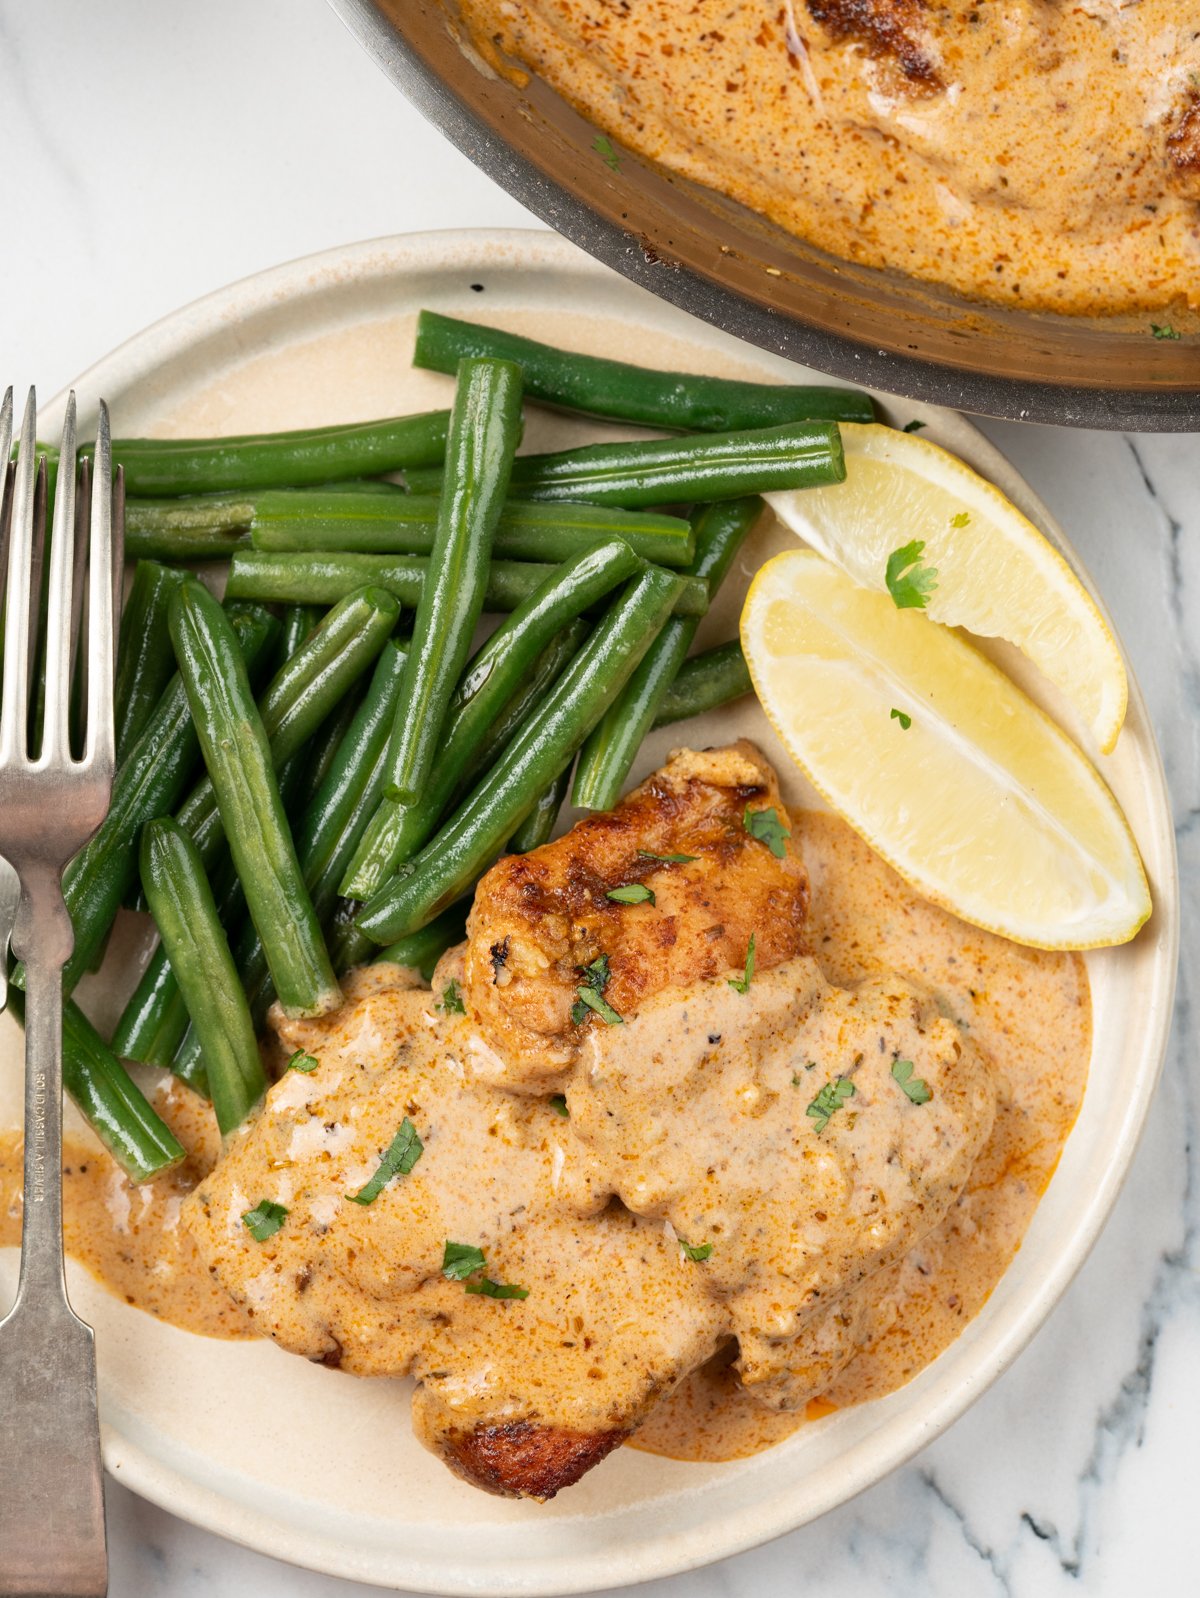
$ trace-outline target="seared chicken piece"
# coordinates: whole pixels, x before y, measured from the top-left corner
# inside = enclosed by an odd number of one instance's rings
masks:
[[[546,1498],[596,1464],[634,1428],[661,1391],[711,1355],[723,1335],[723,1316],[663,1228],[608,1205],[609,1187],[570,1136],[569,1122],[545,1100],[499,1093],[471,1068],[483,1046],[468,1018],[435,1009],[434,996],[393,966],[363,970],[347,984],[348,1005],[332,1017],[279,1024],[286,1049],[304,1049],[316,1068],[288,1071],[270,1090],[264,1110],[185,1203],[185,1221],[210,1269],[263,1333],[291,1351],[359,1375],[416,1375],[415,1419],[422,1438],[462,1474],[493,1491]],[[368,1205],[355,1202],[407,1118],[424,1146],[409,1174],[394,1176]],[[459,1281],[442,1274],[447,1241],[482,1249],[487,1265]],[[285,1207],[283,1226],[261,1242],[243,1219],[263,1198]],[[489,1297],[485,1282],[527,1289],[528,1299]]]
[[[725,1305],[743,1382],[769,1407],[794,1410],[820,1391],[857,1348],[871,1295],[857,1296],[858,1286],[905,1253],[942,1218],[965,1185],[995,1116],[995,1089],[984,1062],[953,1022],[942,1017],[932,997],[898,976],[867,981],[851,993],[828,985],[813,959],[803,956],[756,978],[745,995],[720,979],[654,999],[631,1024],[590,1032],[567,1093],[573,1133],[589,1150],[632,1212],[666,1221],[692,1246],[712,1250],[703,1266],[708,1290]]]
[[[480,880],[469,919],[465,977],[470,1009],[498,1055],[497,1072],[506,1087],[548,1091],[572,1061],[589,1028],[604,1024],[586,1009],[579,1020],[578,993],[590,964],[603,955],[608,975],[602,998],[621,1016],[630,1017],[655,993],[744,967],[752,933],[758,970],[766,970],[803,949],[808,893],[804,866],[793,846],[775,774],[755,746],[744,740],[726,749],[680,752],[612,810],[587,817],[562,838],[527,855],[505,857]],[[781,825],[770,844],[747,829],[747,813],[772,812]],[[654,899],[631,905],[608,896],[635,883],[645,885]]]
[[[809,12],[835,42],[851,44],[875,58],[892,62],[909,84],[918,89],[929,90],[941,88],[925,0],[807,0]]]
[[[417,1434],[466,1480],[495,1492],[546,1499],[601,1461],[682,1377],[737,1340],[740,1378],[767,1406],[793,1410],[824,1389],[860,1346],[890,1264],[939,1223],[965,1182],[992,1121],[993,1087],[977,1054],[926,993],[894,977],[867,982],[851,994],[831,987],[801,946],[807,886],[771,769],[748,744],[677,757],[609,816],[596,816],[522,862],[502,861],[481,884],[467,944],[441,961],[431,994],[394,966],[358,972],[338,1015],[277,1025],[286,1050],[303,1049],[317,1065],[284,1073],[259,1116],[185,1204],[185,1220],[215,1276],[281,1346],[358,1374],[414,1375]],[[406,1121],[423,1144],[416,1162],[364,1192]],[[607,960],[601,1011],[570,1019],[588,965]],[[282,1226],[259,1241],[244,1218],[263,1199],[284,1207]],[[645,881],[656,902],[611,902],[607,887]],[[553,1070],[565,1103],[529,1092]],[[456,1270],[447,1243],[480,1251]],[[758,962],[747,983],[746,953],[752,935]]]

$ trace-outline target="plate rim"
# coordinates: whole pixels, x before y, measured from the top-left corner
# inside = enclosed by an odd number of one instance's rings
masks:
[[[553,1553],[523,1562],[510,1574],[412,1557],[401,1565],[390,1550],[368,1550],[358,1556],[324,1536],[299,1537],[296,1529],[264,1511],[253,1511],[157,1458],[150,1450],[104,1426],[104,1458],[115,1480],[180,1518],[283,1562],[346,1579],[447,1595],[520,1594],[530,1598],[583,1593],[686,1573],[761,1545],[813,1521],[893,1473],[949,1426],[1010,1366],[1045,1322],[1090,1253],[1112,1210],[1139,1143],[1170,1039],[1180,940],[1179,876],[1173,817],[1158,740],[1137,677],[1129,670],[1129,703],[1146,729],[1146,779],[1153,796],[1155,839],[1165,868],[1155,882],[1156,939],[1137,1092],[1103,1172],[1047,1274],[1019,1312],[985,1339],[972,1379],[931,1402],[908,1437],[884,1450],[882,1463],[856,1473],[848,1490],[839,1471],[803,1511],[788,1513],[786,1489],[722,1524],[728,1527],[718,1543],[686,1533],[669,1534],[616,1555],[593,1547],[564,1558]],[[461,266],[499,249],[529,272],[547,269],[604,277],[617,275],[558,235],[537,229],[479,228],[395,234],[326,249],[243,277],[156,320],[92,364],[42,409],[43,423],[53,427],[72,388],[92,399],[102,381],[114,393],[239,320],[282,307],[294,299],[403,274],[406,269]],[[1020,473],[962,414],[934,405],[971,432],[989,475],[995,472],[1063,552],[1112,620],[1064,530]]]

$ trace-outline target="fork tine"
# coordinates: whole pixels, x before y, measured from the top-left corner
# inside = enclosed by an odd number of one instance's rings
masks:
[[[70,754],[69,718],[75,531],[76,458],[76,399],[73,391],[68,398],[62,436],[50,553],[50,570],[47,596],[45,710],[40,757],[52,759]]]
[[[23,759],[26,751],[28,704],[28,665],[31,602],[30,585],[33,533],[35,470],[36,392],[31,387],[25,409],[16,467],[11,514],[5,620],[5,641],[2,694],[0,698],[0,761]]]
[[[13,391],[10,384],[0,402],[0,461],[7,467],[11,450],[13,407]]]
[[[113,502],[110,426],[107,405],[100,401],[93,471],[89,567],[86,741],[84,759],[88,762],[112,766],[114,762],[114,719],[113,692],[115,656]]]

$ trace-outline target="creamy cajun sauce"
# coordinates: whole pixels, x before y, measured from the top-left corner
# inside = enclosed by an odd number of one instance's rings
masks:
[[[515,58],[543,77],[612,138],[761,212],[836,256],[946,284],[960,291],[1026,307],[1087,314],[1200,303],[1200,12],[1183,0],[690,0],[461,0],[478,52],[504,72]]]
[[[188,1153],[183,1163],[153,1181],[137,1185],[129,1180],[94,1140],[64,1136],[63,1164],[64,1248],[122,1300],[180,1327],[210,1337],[243,1338],[255,1335],[251,1322],[207,1272],[191,1237],[181,1223],[181,1206],[200,1178],[212,1168],[220,1152],[220,1137],[210,1107],[181,1083],[162,1072],[150,1099]],[[0,1246],[19,1245],[22,1208],[22,1139],[19,1133],[0,1133]]]
[[[218,1147],[209,1112],[185,1088],[163,1081],[155,1102],[190,1151],[186,1165],[153,1183],[131,1187],[93,1147],[66,1152],[67,1247],[127,1302],[205,1335],[237,1337],[268,1329],[287,1345],[364,1371],[414,1366],[434,1418],[477,1402],[494,1412],[510,1385],[562,1421],[584,1424],[606,1405],[650,1408],[636,1446],[685,1459],[734,1459],[782,1439],[802,1420],[901,1386],[943,1349],[984,1302],[1017,1248],[1081,1104],[1091,1043],[1087,975],[1079,957],[1029,951],[964,925],[918,898],[838,819],[802,811],[794,819],[812,885],[810,940],[824,977],[840,988],[895,972],[937,992],[941,1011],[964,1027],[997,1092],[997,1110],[973,1108],[972,1071],[937,1077],[955,1033],[926,1009],[887,1023],[937,1089],[934,1102],[909,1116],[889,1100],[900,1169],[937,1199],[938,1182],[960,1185],[934,1124],[991,1127],[962,1196],[914,1249],[885,1219],[873,1228],[875,1268],[844,1318],[859,1352],[834,1358],[825,1332],[774,1351],[751,1331],[765,1324],[761,1299],[772,1287],[768,1234],[754,1272],[738,1274],[720,1242],[746,1225],[755,1181],[750,1143],[732,1164],[742,1185],[709,1194],[703,1181],[709,1123],[737,1078],[702,1051],[699,1077],[678,1077],[696,1109],[696,1128],[670,1191],[647,1195],[647,1183],[666,1182],[653,1146],[640,1150],[647,1104],[660,1113],[675,1085],[632,1082],[635,1026],[603,1035],[568,1124],[541,1098],[506,1094],[465,1069],[460,1055],[476,1047],[467,1022],[448,1025],[420,995],[381,991],[374,973],[360,987],[383,1062],[398,1058],[409,1114],[422,1125],[428,1151],[412,1175],[366,1209],[346,1204],[395,1128],[396,1103],[361,1092],[375,1067],[360,1062],[370,1023],[340,1062],[332,1041],[318,1073],[291,1076],[273,1095],[272,1146],[257,1164],[237,1153],[206,1183]],[[650,1016],[645,1043],[665,1063],[695,1056],[691,1034],[751,1027],[786,999],[782,967],[744,997],[715,984],[691,998],[677,1026],[665,1007]],[[537,1287],[526,1302],[499,1305],[447,1281],[420,1252],[447,1235],[489,1240],[488,1268],[498,1279]],[[213,1190],[209,1260],[242,1252],[252,1263],[246,1310],[237,1310],[214,1283],[180,1220],[181,1204],[193,1215],[207,1188]],[[625,1178],[672,1227],[606,1207],[605,1139],[610,1113],[621,1119]],[[240,1218],[270,1171],[294,1214],[269,1247],[248,1251]],[[830,1125],[843,1161],[870,1155],[873,1060],[866,1061],[851,1112]],[[0,1145],[0,1242],[15,1242],[19,1220],[19,1142]],[[728,1312],[714,1296],[712,1270],[747,1316],[742,1362],[760,1397],[749,1398],[732,1372]],[[682,1260],[674,1238],[694,1226],[719,1242],[702,1267]],[[815,1248],[869,1253],[841,1223],[832,1206]],[[764,1139],[792,1092],[787,1083],[745,1085],[761,1096]],[[652,1408],[656,1381],[716,1351],[708,1366]],[[323,1242],[306,1252],[298,1222],[307,1210],[329,1212]],[[819,1052],[838,1018],[825,1013],[803,1035]],[[807,1358],[840,1371],[822,1390],[802,1368]],[[506,1329],[518,1330],[513,1371],[506,1371]],[[412,1291],[417,1311],[399,1312],[397,1294]],[[797,1104],[809,1097],[801,1064]],[[798,1414],[762,1406],[799,1402]]]

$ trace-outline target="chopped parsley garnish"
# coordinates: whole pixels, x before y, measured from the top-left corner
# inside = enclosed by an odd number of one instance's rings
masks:
[[[924,429],[928,425],[923,421],[914,419],[907,423],[903,428],[903,432],[912,434]]]
[[[252,1209],[242,1214],[242,1221],[256,1241],[265,1242],[280,1230],[289,1212],[283,1205],[268,1199],[263,1199]]]
[[[529,1289],[515,1284],[502,1284],[485,1277],[479,1281],[465,1282],[465,1291],[470,1294],[482,1295],[494,1299],[506,1300],[510,1299],[523,1300],[529,1296]]]
[[[482,1250],[475,1246],[457,1243],[447,1240],[444,1246],[444,1255],[441,1269],[444,1277],[450,1280],[461,1281],[472,1275],[485,1269],[486,1261]]]
[[[890,712],[890,719],[898,720],[902,730],[909,730],[912,723],[912,718],[907,714],[896,708],[892,708]]]
[[[623,1024],[624,1018],[603,998],[602,994],[594,989],[581,986],[577,989],[578,999],[572,1010],[572,1020],[578,1025],[585,1019],[588,1009],[598,1015],[609,1025]]]
[[[685,1258],[696,1263],[706,1261],[712,1254],[713,1246],[711,1242],[698,1245],[692,1245],[679,1237],[680,1246]]]
[[[592,144],[592,149],[599,154],[606,164],[615,172],[620,171],[620,158],[612,143],[606,135],[599,134]]]
[[[451,979],[443,991],[441,999],[436,1003],[436,1008],[446,1013],[465,1014],[465,1006],[456,980]]]
[[[1160,325],[1151,323],[1152,336],[1157,340],[1165,340],[1172,341],[1181,339],[1181,334],[1169,324]]]
[[[286,1070],[295,1070],[305,1074],[309,1074],[317,1069],[319,1064],[319,1060],[302,1049],[297,1049],[287,1062]]]
[[[551,1096],[548,1102],[550,1107],[560,1116],[565,1118],[569,1118],[569,1111],[565,1095],[561,1094],[557,1094]]]
[[[969,513],[965,511],[960,511],[951,517],[950,525],[955,528],[963,528],[969,525],[970,519]]]
[[[731,978],[727,979],[730,986],[744,995],[749,990],[754,973],[755,965],[755,935],[752,934],[749,941],[743,974],[742,978]]]
[[[485,1277],[477,1282],[471,1282],[466,1279],[486,1270],[486,1260],[483,1251],[476,1246],[457,1243],[447,1240],[444,1246],[442,1273],[448,1280],[464,1282],[466,1292],[498,1299],[525,1299],[528,1295],[528,1289],[512,1284],[501,1284]]]
[[[897,608],[925,608],[930,594],[936,587],[937,569],[923,565],[920,560],[926,546],[924,540],[915,540],[893,551],[888,557],[885,574],[886,585]]]
[[[358,1193],[345,1195],[349,1200],[364,1206],[372,1203],[382,1190],[393,1178],[409,1174],[423,1153],[424,1146],[415,1128],[409,1119],[405,1116],[398,1131],[382,1157],[376,1172]]]
[[[589,1011],[596,1013],[609,1025],[623,1024],[623,1018],[602,998],[611,976],[608,955],[602,954],[581,970],[582,982],[577,989],[577,1000],[571,1009],[571,1021],[578,1026],[585,1020]]]
[[[632,883],[627,885],[607,890],[606,897],[611,900],[619,903],[631,905],[642,903],[655,904],[655,893],[643,883]]]
[[[782,859],[786,857],[786,839],[790,837],[790,831],[783,824],[773,806],[764,810],[752,811],[747,807],[744,812],[743,822],[745,829],[752,837],[766,844],[777,858]]]
[[[807,1107],[806,1114],[815,1121],[815,1130],[818,1134],[824,1131],[832,1117],[856,1091],[854,1083],[847,1078],[837,1078],[825,1084]]]
[[[913,1078],[914,1062],[903,1059],[895,1059],[891,1069],[891,1074],[910,1100],[917,1105],[925,1104],[933,1097],[932,1092],[925,1080]]]
[[[683,853],[660,854],[640,848],[636,853],[641,857],[663,863],[690,863],[698,859],[699,857]]]

